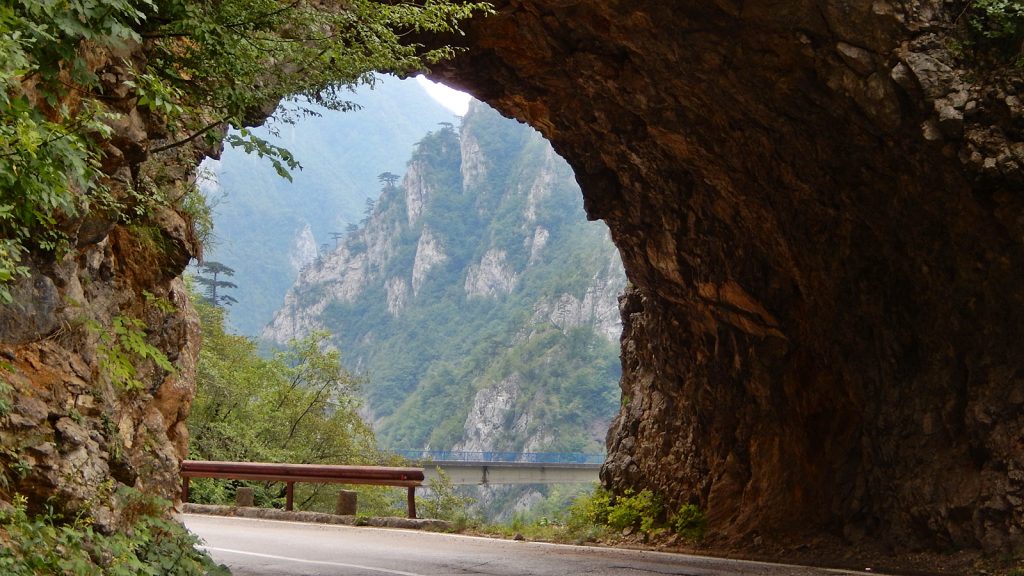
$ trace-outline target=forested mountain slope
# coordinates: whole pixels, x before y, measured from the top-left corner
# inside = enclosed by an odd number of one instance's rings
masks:
[[[536,132],[475,103],[459,128],[445,124],[419,141],[400,183],[385,183],[370,216],[337,247],[304,269],[263,337],[280,344],[323,327],[331,331],[349,366],[367,375],[368,408],[381,443],[393,448],[548,451],[603,451],[605,430],[618,406],[620,368],[617,347],[620,324],[616,298],[626,283],[620,261],[603,225],[585,221],[580,193],[570,169]]]
[[[273,121],[253,131],[294,153],[304,168],[293,172],[291,182],[279,176],[267,160],[228,146],[219,160],[204,163],[203,189],[215,205],[215,243],[206,250],[206,259],[221,262],[236,271],[231,281],[239,286],[230,293],[239,301],[228,310],[230,325],[243,334],[256,336],[269,321],[301,266],[314,259],[325,242],[333,247],[332,232],[341,232],[361,218],[366,198],[376,195],[376,176],[383,171],[399,171],[417,139],[440,122],[455,121],[455,115],[429,97],[415,81],[384,77],[373,90],[363,87],[347,98],[361,107],[356,110],[338,113],[318,108],[322,116],[301,118],[294,124]],[[297,105],[285,103],[282,108],[294,109]]]

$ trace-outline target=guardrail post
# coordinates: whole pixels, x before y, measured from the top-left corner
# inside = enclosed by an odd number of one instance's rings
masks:
[[[286,482],[286,511],[293,511],[294,489],[294,482]]]
[[[408,514],[408,518],[412,519],[416,519],[417,515],[415,497],[415,486],[409,486],[408,489],[407,504]]]
[[[182,484],[181,499],[182,503],[188,503],[189,498],[189,494],[190,480],[189,476],[182,476]]]

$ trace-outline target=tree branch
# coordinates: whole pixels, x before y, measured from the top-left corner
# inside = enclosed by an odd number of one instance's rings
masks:
[[[188,143],[218,127],[228,120],[225,118],[216,121],[184,139],[150,150],[150,154],[154,154],[178,147]]]

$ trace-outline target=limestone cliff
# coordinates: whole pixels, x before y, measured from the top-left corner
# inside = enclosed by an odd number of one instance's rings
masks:
[[[584,221],[578,189],[567,166],[535,132],[476,103],[471,107],[458,134],[449,126],[422,139],[399,186],[386,184],[371,216],[336,249],[303,271],[264,336],[278,344],[320,328],[329,329],[351,365],[367,373],[366,393],[380,439],[394,447],[469,450],[599,450],[615,406],[616,354],[612,345],[622,331],[616,299],[624,287],[623,269],[605,230]]]
[[[302,269],[315,261],[318,254],[318,250],[311,226],[307,222],[295,235],[289,255],[289,263],[294,273],[299,273]]]
[[[608,438],[609,455],[602,477],[612,488],[651,487],[675,507],[691,501],[706,510],[714,532],[732,542],[776,542],[829,533],[848,542],[880,541],[898,547],[1020,549],[1024,520],[1024,297],[1024,116],[1021,71],[973,66],[953,51],[963,5],[932,0],[856,2],[806,0],[735,2],[575,1],[505,0],[495,16],[473,22],[465,42],[472,48],[436,75],[539,129],[574,168],[591,218],[607,221],[633,287],[622,300],[623,407]]]

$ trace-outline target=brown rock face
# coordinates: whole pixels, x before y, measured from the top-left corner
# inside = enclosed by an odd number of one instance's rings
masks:
[[[1010,549],[1024,542],[1024,177],[1024,133],[1019,78],[963,72],[945,50],[956,11],[941,2],[703,1],[696,2],[507,0],[496,15],[473,23],[467,36],[470,50],[437,75],[540,129],[576,170],[590,216],[608,222],[633,286],[623,297],[623,408],[608,438],[610,454],[601,476],[612,488],[652,487],[673,507],[695,501],[707,512],[713,531],[734,542],[766,541],[830,532],[854,543],[866,538],[905,547]]]
[[[180,490],[179,463],[187,454],[186,419],[194,392],[194,379],[200,328],[179,275],[197,248],[188,218],[157,202],[130,219],[108,220],[98,213],[66,221],[63,227],[69,246],[58,255],[37,253],[26,263],[31,273],[12,287],[13,303],[0,309],[0,505],[17,494],[25,497],[33,513],[49,507],[66,518],[91,517],[102,531],[122,528],[122,504],[116,492],[124,485],[152,495],[174,500]],[[193,150],[185,148],[144,164],[149,141],[167,137],[160,123],[134,108],[134,99],[125,86],[126,71],[122,56],[138,55],[137,50],[118,55],[99,53],[91,60],[106,83],[103,93],[117,96],[106,100],[111,109],[125,115],[112,122],[113,136],[105,145],[104,169],[112,196],[129,203],[133,197],[128,188],[154,187],[179,193],[195,165]],[[175,371],[165,371],[126,347],[115,330],[117,325],[128,326],[174,365]],[[122,353],[135,370],[131,384],[113,376],[116,353]]]
[[[21,494],[34,512],[48,505],[68,517],[87,513],[101,529],[112,530],[120,527],[120,504],[114,493],[123,485],[173,501],[179,490],[178,464],[187,455],[187,431],[184,424],[194,392],[195,357],[198,353],[199,329],[182,281],[175,278],[179,270],[167,276],[150,274],[164,264],[161,256],[138,246],[134,235],[117,225],[99,242],[78,248],[57,263],[40,264],[15,288],[15,306],[0,307],[0,360],[5,364],[3,397],[12,406],[0,416],[0,464],[5,482],[0,498]],[[126,354],[135,363],[137,388],[111,379],[108,356],[117,344],[102,338],[112,333],[112,325],[130,318],[145,323],[139,330],[150,345],[164,353],[177,369],[171,373]],[[149,301],[156,297],[176,308],[165,310]],[[36,322],[17,322],[28,317]]]

